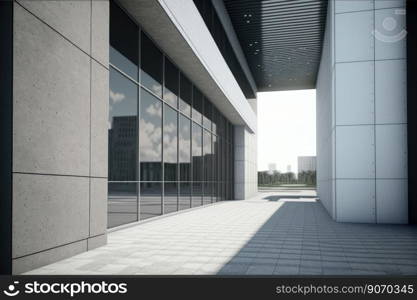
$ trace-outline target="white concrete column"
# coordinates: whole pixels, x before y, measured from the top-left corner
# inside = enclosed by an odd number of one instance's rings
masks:
[[[323,53],[317,86],[317,120],[318,190],[320,198],[332,216],[338,221],[374,223],[408,223],[407,171],[406,66],[405,1],[330,1]]]
[[[257,180],[257,138],[256,134],[248,130],[248,128],[244,126],[235,126],[235,153],[234,157],[235,163],[235,186],[234,184],[235,199],[240,200],[246,199],[252,197],[257,194],[257,189],[258,185]],[[256,115],[257,99],[247,99]]]

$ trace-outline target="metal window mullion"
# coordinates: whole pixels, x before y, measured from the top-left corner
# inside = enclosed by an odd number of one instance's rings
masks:
[[[141,167],[140,150],[140,119],[141,113],[140,109],[141,99],[141,84],[140,86],[141,78],[141,27],[138,27],[138,63],[139,66],[138,71],[138,90],[137,113],[137,134],[138,138],[137,143],[137,157],[138,161],[137,166],[137,217],[138,222],[141,218],[140,219],[140,214],[141,186],[141,170],[140,165]]]
[[[164,213],[164,206],[165,190],[164,192],[165,184],[165,180],[164,149],[164,132],[165,110],[165,104],[164,106],[165,101],[161,101],[162,116],[161,121],[161,156],[162,171],[161,186],[161,215],[165,214]],[[163,53],[162,76],[162,98],[164,97],[165,85],[165,56]]]
[[[177,167],[176,174],[177,178],[176,182],[177,188],[177,211],[181,210],[180,209],[180,202],[179,204],[180,198],[180,183],[179,185],[180,179],[180,156],[179,158],[180,150],[180,146],[179,148],[180,141],[180,137],[179,132],[180,128],[179,119],[180,121],[179,105],[180,85],[180,72],[178,68],[177,71],[178,76],[177,85],[177,134]]]
[[[192,208],[193,200],[193,186],[194,182],[193,155],[193,123],[192,119],[193,115],[193,111],[194,91],[193,84],[191,84],[191,96],[190,115],[190,164],[190,208]]]

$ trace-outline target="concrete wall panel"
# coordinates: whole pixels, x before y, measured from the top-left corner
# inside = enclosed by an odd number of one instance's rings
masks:
[[[374,66],[374,62],[356,62],[354,63],[349,63],[337,64],[336,69],[336,124],[339,125],[366,124],[373,124],[374,120],[374,73],[373,75]]]
[[[20,274],[45,265],[50,264],[81,253],[87,251],[87,240],[84,240],[76,242],[70,244],[64,245],[60,247],[51,249],[13,260],[13,274]]]
[[[374,56],[374,38],[372,34],[374,19],[374,15],[372,11],[362,11],[364,12],[359,12],[340,14],[336,14],[335,41],[335,48],[336,62],[343,62],[362,61],[373,60]],[[348,1],[353,3],[362,1]],[[340,1],[336,1],[337,4]]]
[[[106,232],[107,228],[107,204],[108,206],[107,197],[107,178],[90,178],[90,214],[89,235],[94,236],[102,234]]]
[[[337,178],[344,178],[348,179],[357,178],[373,178],[375,175],[375,161],[374,130],[374,126],[341,126],[337,127],[336,132],[336,174]]]
[[[105,66],[108,67],[109,63],[109,1],[92,1],[91,29],[92,33],[91,44],[91,56]]]
[[[376,125],[376,178],[407,178],[407,125],[403,124],[398,125]]]
[[[108,177],[108,117],[109,95],[109,71],[93,60],[91,72],[92,79],[91,86],[91,156],[90,154],[91,161],[91,176],[102,177]]]
[[[388,8],[401,8],[405,7],[406,1],[407,0],[379,0],[375,1],[375,9]]]
[[[39,0],[35,1],[29,0],[18,0],[17,2],[27,9],[33,14],[80,48],[87,53],[90,53],[90,27],[91,5],[91,1],[61,1],[57,0],[53,1],[49,0]],[[102,1],[93,1],[97,3]]]
[[[339,0],[335,1],[335,9],[336,13],[354,12],[357,11],[368,10],[373,9],[373,0],[362,0],[358,1],[346,0]]]
[[[21,257],[26,255],[84,239],[88,238],[89,202],[89,179],[80,177],[56,176],[35,175],[27,174],[13,174],[13,193],[14,197],[13,206],[13,258]]]
[[[89,57],[20,6],[15,4],[14,46],[14,104],[13,125],[14,129],[13,140],[13,171],[52,174],[80,175],[89,176],[89,125],[90,103],[90,76]]]
[[[392,8],[388,9],[375,10],[375,59],[379,60],[386,59],[401,59],[406,58],[406,28],[405,9],[397,9]]]
[[[376,61],[375,66],[375,88],[376,92],[375,96],[376,106],[376,124],[399,123],[407,123],[407,97],[406,93],[407,87],[407,79],[406,60],[384,60],[382,61]]]
[[[373,223],[375,222],[375,180],[336,180],[337,215],[337,221],[344,222]]]
[[[383,223],[406,224],[408,221],[408,190],[407,186],[408,184],[407,180],[401,179],[377,179],[376,182],[377,215],[377,223]]]

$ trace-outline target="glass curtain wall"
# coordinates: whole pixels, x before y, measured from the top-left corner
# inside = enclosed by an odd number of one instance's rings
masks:
[[[109,155],[108,210],[108,228],[153,217],[163,214],[233,198],[233,127],[210,101],[155,44],[115,3],[111,0],[110,15],[110,72],[108,148]]]

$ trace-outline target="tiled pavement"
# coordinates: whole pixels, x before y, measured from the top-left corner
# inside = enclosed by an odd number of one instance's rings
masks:
[[[417,274],[417,227],[402,225],[380,225],[337,223],[331,220],[322,205],[313,198],[298,199],[297,192],[286,191],[284,196],[273,192],[261,193],[256,197],[248,200],[223,202],[205,207],[176,214],[110,233],[108,237],[108,245],[32,271],[26,274],[169,274],[280,275],[341,274],[345,275],[380,274]]]

